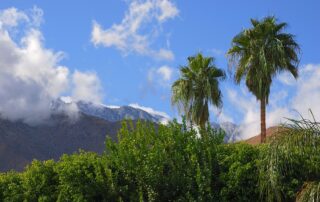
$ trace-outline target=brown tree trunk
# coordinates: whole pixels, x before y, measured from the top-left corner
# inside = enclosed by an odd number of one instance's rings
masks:
[[[260,103],[260,107],[261,123],[261,143],[265,143],[266,141],[266,99],[264,98],[262,98],[260,102],[262,103]]]

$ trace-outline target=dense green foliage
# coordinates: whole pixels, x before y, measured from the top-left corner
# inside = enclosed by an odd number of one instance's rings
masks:
[[[253,201],[259,198],[258,181],[258,174],[257,163],[259,155],[259,148],[243,143],[234,144],[222,145],[218,154],[220,171],[221,188],[220,195],[222,201]]]
[[[320,124],[314,120],[312,121],[304,119],[299,121],[295,120],[291,120],[291,123],[283,126],[278,135],[274,137],[270,144],[268,144],[261,159],[260,168],[260,189],[263,194],[265,201],[287,201],[292,200],[297,197],[297,192],[299,192],[298,197],[299,201],[319,201],[320,188],[319,190],[320,176]]]
[[[34,160],[31,165],[27,167],[23,173],[9,172],[0,175],[0,201],[43,201],[107,201],[114,196],[113,192],[114,190],[110,171],[105,158],[93,153],[81,152],[79,154],[65,155],[56,163],[51,160],[43,162]]]
[[[169,127],[164,126],[160,126],[156,129],[151,125],[139,122],[134,130],[132,125],[128,125],[125,123],[119,134],[119,143],[108,141],[107,146],[107,151],[112,171],[114,175],[117,186],[118,194],[124,201],[136,201],[140,199],[151,201],[187,201],[191,200],[202,201],[209,201],[217,198],[218,192],[214,187],[218,187],[219,183],[217,174],[218,170],[217,153],[218,145],[222,142],[223,134],[210,129],[203,131],[205,138],[199,138],[194,130],[189,131],[184,127],[176,123],[171,123]]]
[[[132,122],[123,122],[123,126],[118,134],[118,143],[107,139],[106,143],[106,152],[102,155],[83,151],[72,155],[64,155],[57,163],[51,160],[43,162],[33,161],[23,173],[11,172],[0,174],[0,201],[258,201],[294,201],[298,192],[300,200],[318,196],[320,174],[319,170],[320,160],[318,147],[319,141],[316,127],[310,128],[287,126],[285,132],[278,136],[268,144],[252,146],[245,143],[227,144],[222,143],[224,132],[208,128],[201,130],[199,134],[194,130],[187,128],[185,124],[171,123],[167,126],[162,125],[158,126],[151,123],[139,122],[134,125]]]

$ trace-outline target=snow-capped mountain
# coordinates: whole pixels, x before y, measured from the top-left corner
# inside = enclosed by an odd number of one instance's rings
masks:
[[[219,124],[217,123],[211,123],[211,126],[214,128],[218,128],[224,130],[226,134],[225,135],[224,142],[229,142],[227,143],[235,142],[241,140],[240,134],[240,130],[239,126],[231,122],[224,122]]]
[[[154,122],[166,124],[170,120],[169,116],[164,113],[159,112],[155,111],[150,108],[142,107],[136,104],[132,104],[128,106],[109,106],[101,104],[84,101],[76,101],[76,102],[71,99],[67,97],[61,97],[57,101],[53,102],[51,106],[52,110],[60,112],[61,111],[69,111],[70,107],[73,111],[75,110],[71,108],[77,108],[77,110],[85,114],[103,119],[108,121],[113,122],[121,121],[125,119],[138,120],[138,119],[151,121]]]
[[[166,123],[170,121],[170,117],[163,112],[159,112],[147,107],[142,107],[137,104],[131,104],[127,106],[112,106],[84,101],[74,101],[68,97],[62,97],[57,100],[53,102],[51,108],[55,111],[59,112],[64,111],[78,111],[87,115],[103,119],[107,121],[113,122],[117,122],[126,119],[136,120],[140,119],[160,123]],[[240,127],[234,123],[228,122],[221,123],[211,123],[211,127],[225,130],[225,134],[224,142],[235,142],[241,140],[240,133]]]

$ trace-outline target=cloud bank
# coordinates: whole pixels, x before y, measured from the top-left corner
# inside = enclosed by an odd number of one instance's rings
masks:
[[[308,119],[313,119],[313,118],[309,110],[312,110],[316,120],[320,121],[320,107],[319,103],[320,97],[320,64],[310,64],[302,66],[299,70],[300,75],[297,81],[290,75],[286,73],[279,75],[275,81],[278,88],[272,88],[266,114],[267,127],[275,126],[288,121],[287,118],[301,119],[301,116]],[[242,86],[240,91],[230,90],[232,89],[227,90],[227,97],[231,103],[232,109],[241,115],[243,118],[240,124],[241,139],[246,139],[251,137],[260,133],[260,104],[251,93],[249,93],[245,86]],[[290,91],[292,94],[288,95]]]
[[[94,21],[91,36],[91,42],[95,45],[102,45],[106,47],[114,47],[121,51],[123,54],[136,53],[140,55],[150,56],[157,59],[166,60],[173,60],[174,58],[172,51],[167,48],[161,48],[157,50],[151,48],[151,41],[154,41],[160,31],[159,29],[160,25],[170,19],[174,18],[178,15],[179,11],[175,5],[170,0],[147,0],[143,1],[139,0],[131,0],[129,4],[129,8],[120,24],[114,24],[108,29],[104,30],[98,22]]]
[[[41,122],[49,118],[52,112],[49,105],[60,96],[73,91],[73,96],[81,98],[88,98],[91,96],[95,101],[101,98],[98,90],[99,86],[98,78],[89,73],[82,73],[77,71],[72,75],[69,68],[59,64],[64,55],[63,52],[56,52],[44,47],[44,38],[39,28],[42,20],[43,11],[35,6],[33,9],[26,11],[20,11],[15,8],[0,10],[0,106],[0,111],[1,117],[14,121],[21,120],[27,123],[32,124]],[[72,79],[74,85],[70,84]],[[20,38],[15,37],[21,35]]]

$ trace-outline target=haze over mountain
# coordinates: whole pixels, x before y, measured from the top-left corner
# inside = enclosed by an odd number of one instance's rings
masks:
[[[21,170],[34,159],[42,160],[57,159],[63,154],[70,154],[81,149],[100,153],[103,152],[105,139],[107,135],[116,141],[116,135],[123,119],[129,119],[136,120],[140,119],[158,123],[167,121],[167,117],[163,117],[158,114],[152,114],[140,109],[129,106],[117,107],[108,107],[100,104],[96,104],[89,102],[82,101],[74,102],[66,102],[62,98],[51,103],[51,109],[53,112],[50,118],[44,122],[32,125],[26,123],[22,120],[16,121],[0,118],[0,171],[6,171],[12,169]],[[73,116],[70,116],[70,109],[67,114],[65,111],[72,106],[73,109]],[[77,108],[73,108],[75,103]]]
[[[81,149],[100,153],[103,152],[105,139],[107,135],[116,141],[117,130],[121,127],[121,121],[125,119],[138,120],[138,119],[145,120],[157,123],[167,123],[170,119],[168,116],[159,114],[155,111],[151,111],[145,108],[148,112],[140,108],[136,105],[124,106],[108,106],[91,102],[81,101],[73,101],[69,98],[62,97],[56,100],[51,103],[52,116],[44,122],[36,124],[29,124],[21,120],[16,121],[0,118],[0,171],[6,171],[12,169],[21,170],[34,159],[42,160],[57,159],[63,154],[70,154]],[[239,127],[232,123],[226,122],[219,125],[215,123],[211,124],[216,128],[221,128],[226,131],[225,142],[233,142],[239,140]]]

